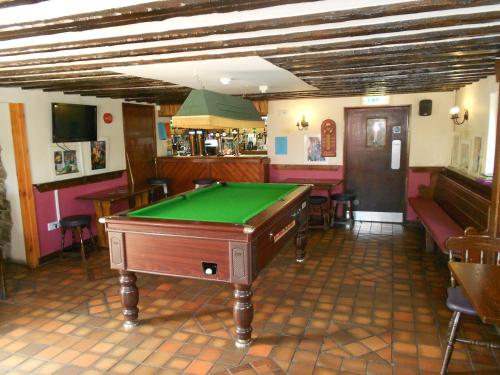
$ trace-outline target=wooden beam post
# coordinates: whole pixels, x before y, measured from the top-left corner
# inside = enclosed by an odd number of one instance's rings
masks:
[[[28,140],[26,134],[26,126],[24,112],[24,104],[20,103],[11,103],[9,106],[16,167],[19,189],[21,212],[27,264],[30,268],[36,268],[39,263],[40,252],[36,214],[30,167]]]

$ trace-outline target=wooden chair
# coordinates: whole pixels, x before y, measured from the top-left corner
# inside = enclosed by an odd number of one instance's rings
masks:
[[[498,302],[500,290],[491,290],[498,287],[498,280],[491,280],[477,279],[477,274],[468,274],[468,280],[467,285],[460,286],[460,280],[456,280],[453,274],[453,262],[460,260],[466,263],[478,263],[486,267],[500,266],[500,239],[478,234],[474,228],[467,228],[463,237],[450,237],[446,242],[446,246],[449,251],[449,264],[451,271],[451,286],[447,291],[448,296],[446,303],[448,308],[453,312],[448,328],[447,346],[442,365],[441,374],[446,374],[449,365],[456,341],[472,345],[478,345],[490,348],[500,348],[500,343],[487,342],[457,337],[462,315],[478,316],[485,323],[495,323],[491,315],[499,316]],[[477,284],[481,281],[491,283],[483,287]],[[497,297],[486,296],[487,292]],[[484,314],[485,311],[493,313]],[[488,286],[490,290],[485,290]]]

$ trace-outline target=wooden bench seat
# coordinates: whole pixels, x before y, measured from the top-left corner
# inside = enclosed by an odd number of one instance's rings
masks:
[[[415,211],[418,218],[426,230],[426,251],[433,251],[436,244],[442,252],[448,253],[444,242],[450,237],[464,235],[464,230],[468,227],[473,227],[480,232],[486,229],[491,201],[481,194],[473,190],[473,187],[465,185],[459,181],[446,175],[446,170],[437,176],[435,186],[430,190],[423,187],[421,190],[421,197],[413,198],[409,198],[409,203]]]
[[[446,252],[445,241],[452,236],[461,236],[464,232],[463,228],[459,225],[432,199],[420,198],[409,198],[409,202],[426,230],[426,250],[430,251],[434,249],[434,241],[441,250],[441,251]]]

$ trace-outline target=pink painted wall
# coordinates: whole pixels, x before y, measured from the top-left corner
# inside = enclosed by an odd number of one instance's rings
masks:
[[[101,190],[120,186],[127,185],[127,174],[124,172],[120,178],[66,188],[59,190],[59,204],[61,217],[73,215],[86,214],[91,215],[92,219],[92,226],[93,234],[97,235],[94,208],[92,201],[76,200],[77,196]],[[57,220],[54,191],[40,192],[34,187],[34,192],[40,247],[40,255],[44,256],[60,250],[61,233],[59,229],[49,232],[47,229],[47,224]],[[71,234],[66,232],[65,246],[69,246],[71,242]],[[116,207],[112,210],[123,209],[123,205]],[[87,238],[87,231],[84,231],[85,238]]]
[[[334,171],[330,170],[298,170],[276,169],[271,165],[269,170],[270,182],[281,182],[288,178],[332,179],[343,179],[344,172],[342,166],[339,166],[339,169]],[[408,197],[414,197],[418,196],[418,186],[423,185],[430,186],[430,172],[416,172],[410,167],[408,171],[407,182],[408,180]],[[416,220],[417,218],[415,213],[406,201],[407,211],[407,220]],[[336,192],[341,192],[345,188],[341,185],[336,188]],[[315,194],[323,195],[327,193],[324,192],[315,192]]]
[[[407,192],[408,198],[413,197],[418,197],[418,187],[421,185],[430,186],[430,179],[431,175],[430,172],[415,172],[410,166],[408,173],[408,179]],[[406,202],[407,210],[407,220],[411,221],[418,219],[414,211],[408,203],[408,201]]]

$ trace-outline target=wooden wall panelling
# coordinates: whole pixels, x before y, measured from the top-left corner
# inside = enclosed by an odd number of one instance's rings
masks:
[[[268,101],[266,100],[253,100],[252,102],[258,113],[262,116],[267,116],[268,112]]]
[[[9,105],[16,166],[19,189],[21,212],[25,246],[26,256],[26,261],[29,267],[36,268],[39,263],[40,253],[34,196],[32,185],[29,152],[24,111],[24,104],[20,103],[11,103]]]
[[[170,190],[172,194],[177,194],[194,188],[192,180],[198,178],[213,178],[220,181],[249,182],[269,182],[268,158],[236,157],[163,157],[158,159],[158,176],[171,178]]]
[[[206,164],[200,163],[194,163],[187,158],[183,160],[175,158],[158,158],[158,162],[157,166],[158,170],[158,176],[171,178],[171,183],[169,187],[169,194],[177,194],[194,188],[192,180],[196,178],[210,178],[210,172]]]
[[[161,117],[171,117],[175,115],[178,111],[180,108],[182,104],[176,104],[178,103],[174,104],[166,104],[160,105],[160,108],[158,112],[158,116]]]
[[[338,170],[342,168],[342,166],[338,165],[306,165],[298,164],[300,165],[292,164],[272,164],[271,167],[277,170],[330,170],[334,171]]]
[[[458,223],[463,227],[472,226],[481,231],[487,229],[489,210],[491,201],[465,187],[458,182],[451,179],[443,174],[439,176],[434,195],[434,200]]]
[[[267,182],[266,177],[263,173],[263,168],[261,164],[251,163],[224,163],[220,162],[211,164],[211,177],[217,180],[222,181],[249,182]]]
[[[500,147],[500,95],[498,99],[499,103],[497,114],[496,140],[495,147],[495,156],[494,171],[492,183],[492,194],[491,199],[492,203],[491,205],[488,229],[489,235],[494,238],[498,238],[500,233],[500,222],[499,218],[500,208]],[[500,82],[500,60],[497,60],[495,64],[496,72],[496,78],[497,82]]]

